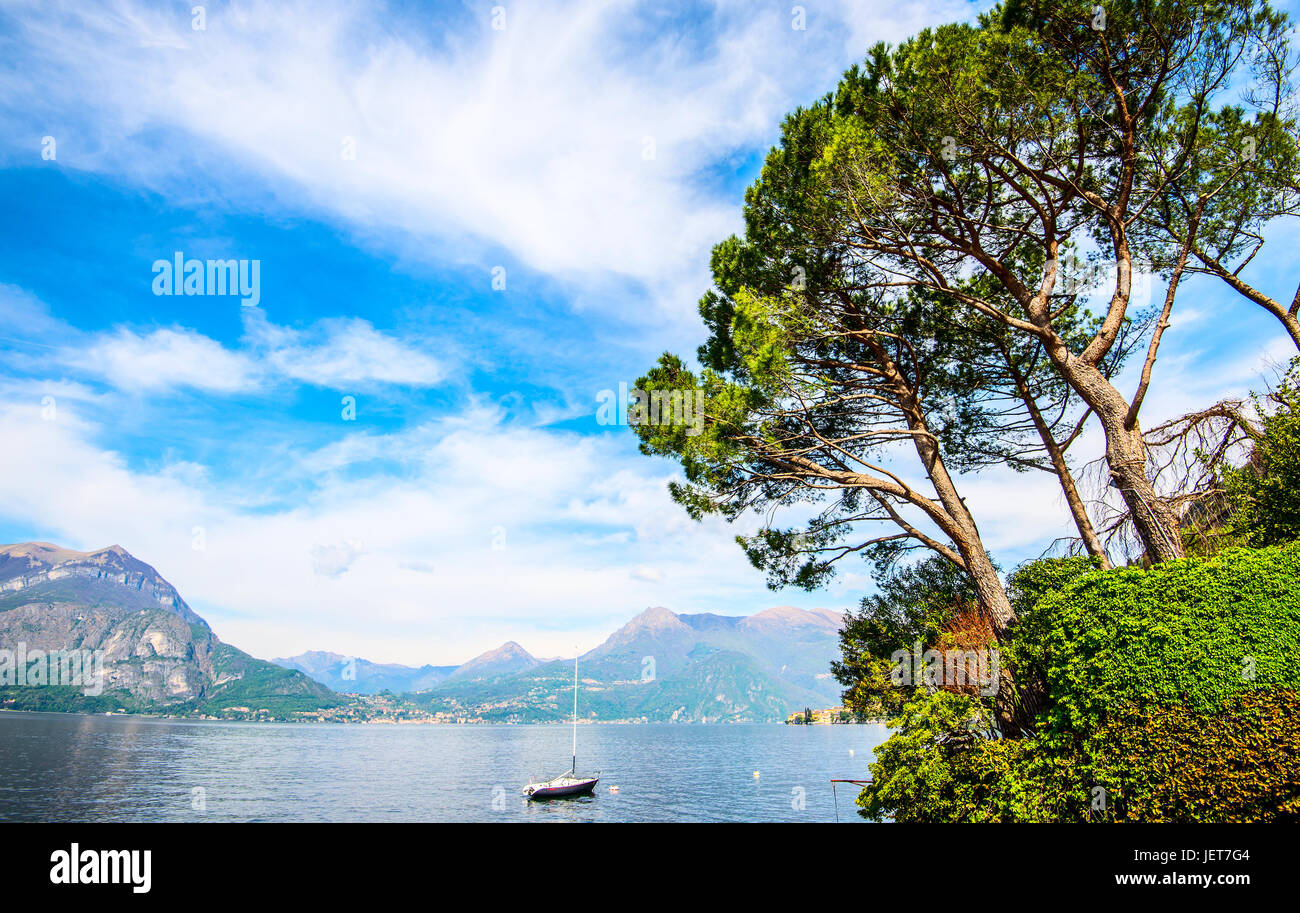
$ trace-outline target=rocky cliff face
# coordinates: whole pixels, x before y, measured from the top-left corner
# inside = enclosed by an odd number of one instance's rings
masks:
[[[15,650],[18,643],[26,644],[26,652],[68,650],[103,651],[104,691],[123,691],[140,701],[169,704],[202,698],[207,684],[216,681],[212,659],[215,636],[207,628],[189,624],[177,616],[162,610],[128,610],[63,603],[32,603],[0,613],[0,646]]]
[[[72,602],[98,600],[123,608],[152,609],[159,608],[176,615],[188,623],[207,628],[207,623],[185,603],[178,593],[153,567],[140,561],[118,545],[92,552],[79,552],[42,542],[0,546],[0,611],[20,605],[57,599]]]
[[[94,552],[78,552],[45,543],[0,546],[0,648],[16,652],[21,643],[24,651],[103,651],[103,693],[117,695],[134,709],[222,709],[224,699],[241,704],[251,701],[290,703],[305,709],[336,704],[334,693],[302,674],[255,659],[222,642],[158,572],[117,545]]]

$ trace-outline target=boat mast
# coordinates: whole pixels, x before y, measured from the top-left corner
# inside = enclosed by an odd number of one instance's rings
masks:
[[[574,699],[573,724],[573,739],[572,774],[576,777],[576,730],[577,708],[578,674],[578,657],[575,655]]]

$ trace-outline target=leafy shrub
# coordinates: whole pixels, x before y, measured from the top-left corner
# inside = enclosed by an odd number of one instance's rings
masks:
[[[1041,673],[1049,698],[1035,737],[1012,740],[981,737],[979,730],[989,726],[987,709],[965,695],[914,692],[893,721],[897,732],[877,750],[872,782],[858,798],[863,816],[908,821],[1075,821],[1118,820],[1247,821],[1300,819],[1300,587],[1300,543],[1259,550],[1235,549],[1209,559],[1170,562],[1148,569],[1089,570],[1085,558],[1037,562],[1013,574],[1008,588],[1021,615],[1010,644],[1017,680]]]
[[[1007,583],[1008,596],[1018,617],[1011,642],[1002,646],[1007,665],[1019,682],[1045,689],[1047,670],[1047,643],[1053,617],[1048,612],[1034,611],[1047,595],[1062,592],[1068,584],[1099,567],[1099,560],[1090,556],[1037,560],[1023,565],[1010,576]]]
[[[1225,701],[1217,713],[1201,714],[1181,707],[1155,708],[1145,713],[1129,706],[1109,717],[1099,733],[1098,779],[1106,781],[1115,819],[1134,821],[1220,821],[1225,822],[1300,821],[1300,696],[1292,689],[1244,692]]]
[[[990,724],[989,712],[967,696],[939,691],[913,698],[893,722],[898,731],[876,750],[876,761],[871,765],[872,781],[860,794],[858,802],[862,816],[878,821],[888,818],[901,822],[1040,822],[1088,820],[1090,791],[1078,778],[1076,759],[1052,754],[1043,740],[984,738],[979,729]]]
[[[1048,714],[1051,727],[1061,732],[1091,733],[1107,710],[1122,704],[1178,706],[1204,713],[1212,712],[1237,691],[1269,687],[1300,687],[1300,543],[1262,550],[1234,549],[1204,560],[1192,559],[1162,563],[1148,570],[1133,567],[1082,574],[1056,592],[1047,593],[1026,615],[1024,652],[1043,658],[1052,706]]]
[[[1254,449],[1250,463],[1243,467],[1228,470],[1225,474],[1225,485],[1236,510],[1231,522],[1231,530],[1244,535],[1250,545],[1265,546],[1300,540],[1300,358],[1292,361],[1291,368],[1276,390],[1268,397],[1277,408],[1270,413],[1265,410],[1258,433],[1252,434]]]
[[[842,660],[832,663],[832,671],[847,690],[844,695],[845,705],[862,717],[899,711],[910,689],[899,689],[890,682],[891,656],[898,649],[912,650],[917,640],[927,648],[940,642],[953,620],[978,604],[970,577],[945,559],[935,556],[912,565],[896,569],[878,581],[879,593],[863,598],[860,611],[849,615],[840,634]]]
[[[1209,714],[1178,707],[1152,707],[1142,711],[1130,703],[1109,714],[1093,737],[1086,740],[1091,751],[1061,751],[1046,738],[1010,740],[951,738],[979,717],[966,698],[942,691],[916,700],[900,718],[902,730],[878,749],[872,782],[857,800],[865,817],[911,822],[1065,822],[1107,821],[1228,822],[1300,821],[1300,696],[1291,688],[1240,692]],[[1105,790],[1099,803],[1097,786]]]
[[[875,819],[893,817],[899,821],[961,820],[963,809],[971,802],[962,789],[964,784],[953,769],[953,752],[938,741],[955,733],[965,733],[971,738],[978,729],[988,727],[987,712],[968,696],[939,691],[907,702],[893,723],[898,729],[892,737],[876,749],[876,760],[871,766],[873,779],[856,800],[864,816]]]

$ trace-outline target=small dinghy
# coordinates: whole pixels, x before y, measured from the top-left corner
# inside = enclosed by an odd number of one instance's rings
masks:
[[[577,699],[578,683],[578,661],[575,657],[573,732],[573,748],[572,765],[570,771],[549,780],[529,783],[522,789],[522,794],[530,800],[539,800],[593,795],[595,787],[600,779],[600,771],[590,776],[579,776],[576,770]]]

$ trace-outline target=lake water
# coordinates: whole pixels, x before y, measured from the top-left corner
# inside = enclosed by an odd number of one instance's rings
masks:
[[[578,731],[579,770],[603,770],[595,797],[533,804],[522,799],[520,790],[531,778],[552,776],[569,769],[572,729],[556,725],[370,725],[191,722],[130,717],[0,712],[0,821],[611,821],[616,822],[835,821],[831,778],[865,779],[874,748],[888,736],[881,725],[791,726],[780,724],[692,725],[582,725]],[[852,784],[837,784],[839,821],[858,821]]]

